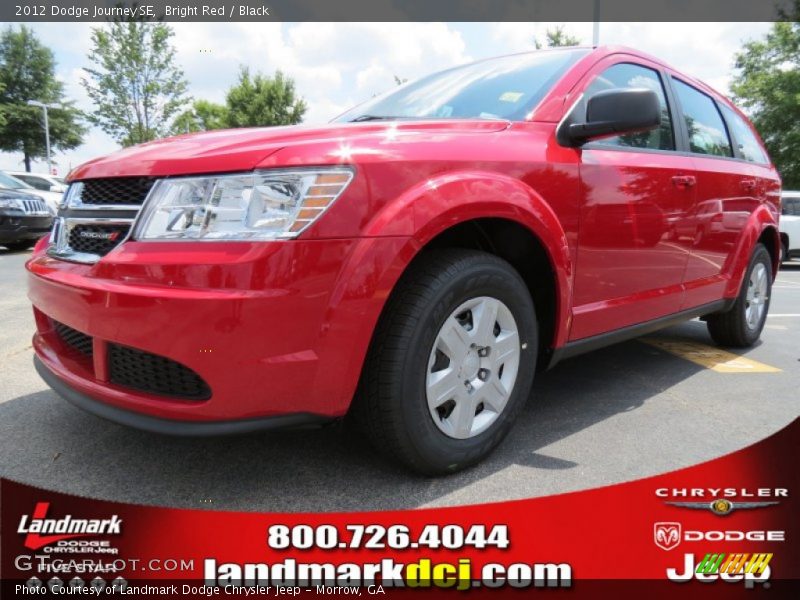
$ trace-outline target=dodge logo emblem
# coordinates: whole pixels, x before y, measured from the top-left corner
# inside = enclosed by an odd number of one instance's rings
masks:
[[[81,238],[115,241],[121,233],[117,231],[111,232],[105,232],[87,231],[79,231],[78,234]]]
[[[676,522],[658,522],[654,524],[654,541],[657,546],[667,551],[671,550],[678,546],[681,540],[681,524]]]

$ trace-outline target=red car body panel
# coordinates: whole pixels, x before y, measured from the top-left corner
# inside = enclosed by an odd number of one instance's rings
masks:
[[[126,241],[94,264],[76,264],[50,257],[41,241],[28,264],[30,297],[38,320],[34,344],[39,359],[68,386],[98,401],[141,414],[180,421],[224,421],[297,413],[337,417],[348,411],[376,323],[397,281],[420,250],[448,228],[477,219],[508,219],[528,229],[544,247],[555,279],[556,305],[549,350],[737,295],[754,244],[768,228],[778,228],[780,181],[773,167],[671,152],[644,153],[562,147],[556,140],[556,127],[596,74],[616,62],[633,62],[673,72],[656,60],[628,49],[602,48],[587,54],[560,78],[526,122],[471,120],[355,123],[210,132],[143,144],[85,164],[69,175],[71,180],[132,176],[160,177],[325,165],[351,165],[357,175],[331,208],[296,240],[269,242],[183,242]],[[207,401],[187,403],[116,386],[108,382],[104,348],[109,341],[167,357],[201,374],[213,392]],[[71,357],[53,331],[53,319],[94,338],[95,352],[91,363]],[[699,240],[669,230],[693,226],[710,201],[717,202],[721,215],[701,217],[710,223],[742,223],[739,232],[721,227]],[[697,185],[682,188],[673,178],[695,176]],[[727,103],[704,85],[681,75],[682,79]]]

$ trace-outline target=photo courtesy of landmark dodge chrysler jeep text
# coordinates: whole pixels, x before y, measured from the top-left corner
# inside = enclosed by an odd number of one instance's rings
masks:
[[[434,474],[455,471],[484,458],[506,435],[528,399],[535,373],[564,358],[700,315],[718,344],[742,347],[755,343],[763,329],[779,255],[780,180],[752,126],[730,102],[703,84],[636,50],[603,47],[548,50],[485,60],[425,77],[351,110],[328,125],[214,131],[151,142],[91,161],[74,170],[52,235],[38,244],[27,266],[36,322],[35,365],[45,381],[70,402],[110,420],[151,431],[187,435],[221,434],[329,421],[349,414],[376,445],[415,471]]]

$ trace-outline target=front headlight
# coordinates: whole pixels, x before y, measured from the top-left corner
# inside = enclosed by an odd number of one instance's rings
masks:
[[[215,240],[265,240],[294,238],[321,216],[341,194],[353,178],[353,171],[344,167],[330,168],[286,170],[280,169],[233,175],[164,179],[157,182],[147,201],[134,234],[134,239]]]
[[[13,209],[24,210],[23,204],[21,200],[14,198],[0,198],[0,208],[9,208]]]

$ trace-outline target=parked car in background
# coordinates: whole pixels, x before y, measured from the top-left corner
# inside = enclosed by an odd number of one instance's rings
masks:
[[[13,251],[23,250],[33,246],[38,239],[49,233],[53,223],[54,211],[38,196],[17,190],[0,188],[0,246],[4,246]]]
[[[243,129],[197,133],[131,147],[75,168],[52,237],[38,245],[26,267],[37,328],[33,341],[37,371],[66,400],[107,419],[152,431],[186,435],[219,434],[325,422],[350,414],[375,446],[419,473],[451,473],[483,459],[505,437],[528,401],[535,374],[563,359],[696,317],[705,319],[711,337],[721,346],[748,347],[760,339],[779,257],[780,179],[752,125],[731,102],[701,82],[633,49],[600,47],[549,50],[490,59],[436,73],[371,100],[326,125]]]
[[[55,212],[58,210],[63,194],[50,191],[40,190],[4,171],[0,171],[0,187],[7,189],[12,189],[16,190],[37,196],[45,201],[50,208]]]
[[[780,223],[781,252],[781,261],[787,261],[800,256],[800,191],[788,191],[784,190],[782,194],[782,209]]]
[[[8,174],[26,183],[36,189],[42,191],[47,191],[62,194],[66,191],[67,186],[63,180],[47,174],[18,171],[7,171]]]

